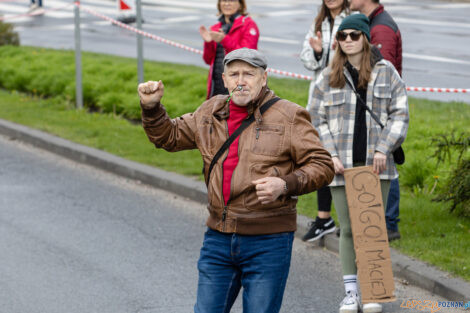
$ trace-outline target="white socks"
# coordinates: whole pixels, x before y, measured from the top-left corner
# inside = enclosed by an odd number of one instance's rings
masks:
[[[357,282],[357,275],[344,275],[343,278],[345,289],[346,293],[351,292],[358,293]]]

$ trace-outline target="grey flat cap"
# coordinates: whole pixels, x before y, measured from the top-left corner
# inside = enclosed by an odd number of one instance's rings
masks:
[[[260,67],[266,70],[267,66],[267,60],[265,56],[258,51],[254,49],[245,48],[241,48],[228,53],[225,57],[223,62],[224,66],[231,62],[236,60],[240,60],[248,63],[256,67]]]

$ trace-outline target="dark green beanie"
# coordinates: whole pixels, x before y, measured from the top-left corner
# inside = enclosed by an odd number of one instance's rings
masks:
[[[370,42],[370,34],[369,19],[363,14],[352,14],[343,19],[343,20],[338,29],[338,31],[344,30],[347,29],[351,29],[358,30],[364,33]]]

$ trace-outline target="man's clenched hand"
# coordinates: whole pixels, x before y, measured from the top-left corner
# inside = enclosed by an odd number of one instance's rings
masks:
[[[285,188],[286,182],[282,179],[278,177],[266,177],[252,182],[255,186],[258,199],[262,204],[267,204],[275,201],[278,197],[286,192]]]
[[[157,82],[155,81],[149,81],[145,83],[138,84],[138,92],[140,99],[141,105],[143,109],[153,109],[160,101],[163,96],[164,92],[164,86],[161,80]]]

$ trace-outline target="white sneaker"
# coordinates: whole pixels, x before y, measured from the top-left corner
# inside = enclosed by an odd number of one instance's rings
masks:
[[[345,297],[341,303],[340,306],[339,313],[357,313],[359,308],[359,299],[357,293],[348,291],[350,292],[347,292]]]
[[[32,12],[39,8],[38,4],[34,3],[35,4],[31,4],[28,10],[28,13]]]
[[[378,303],[366,303],[368,304],[363,304],[363,313],[382,313],[382,305]]]

